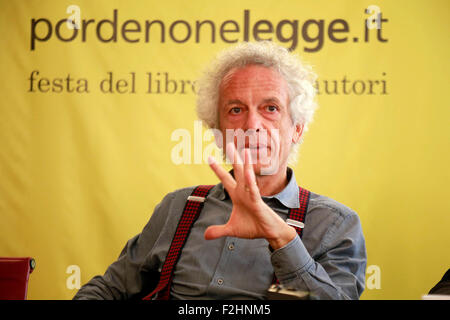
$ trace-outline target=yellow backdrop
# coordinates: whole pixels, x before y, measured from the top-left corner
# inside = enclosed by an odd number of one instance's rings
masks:
[[[241,1],[212,2],[196,1],[1,1],[0,6],[0,94],[0,256],[33,256],[38,266],[30,278],[29,299],[72,299],[78,285],[103,272],[117,257],[126,241],[139,232],[151,216],[154,207],[166,193],[188,185],[215,184],[217,180],[206,164],[174,164],[170,154],[177,143],[170,137],[176,129],[187,129],[194,137],[195,105],[195,80],[206,63],[221,49],[241,40],[271,39],[291,49],[313,65],[319,76],[317,84],[319,108],[304,142],[295,172],[302,186],[340,201],[359,213],[367,242],[368,260],[367,286],[362,299],[419,299],[439,280],[450,265],[449,201],[448,196],[449,172],[449,48],[448,35],[450,16],[449,1]],[[80,29],[70,29],[64,20],[71,16]],[[367,26],[364,20],[370,17],[379,18]],[[204,141],[200,148],[206,148],[211,141]]]

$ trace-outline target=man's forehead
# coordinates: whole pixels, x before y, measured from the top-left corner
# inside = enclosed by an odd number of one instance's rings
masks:
[[[238,81],[247,80],[254,80],[258,81],[269,80],[273,81],[286,82],[282,76],[278,71],[271,67],[267,67],[262,65],[256,65],[252,64],[241,67],[233,68],[227,72],[223,78],[222,77],[221,85],[226,85],[233,81],[240,80]]]
[[[238,94],[241,92],[252,92],[256,91],[266,95],[265,99],[273,98],[283,99],[287,97],[288,91],[287,83],[278,71],[272,68],[256,65],[251,65],[240,68],[236,68],[229,71],[223,78],[220,88],[220,95],[224,98],[234,94]]]

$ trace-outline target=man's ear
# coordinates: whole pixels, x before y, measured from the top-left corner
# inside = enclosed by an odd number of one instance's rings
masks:
[[[295,144],[299,142],[302,135],[303,134],[304,124],[298,123],[296,124],[295,125],[295,131],[292,140],[293,143]]]

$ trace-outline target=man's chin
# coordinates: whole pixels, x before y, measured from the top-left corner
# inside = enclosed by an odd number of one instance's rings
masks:
[[[271,158],[271,161],[265,162],[261,162],[259,161],[252,165],[255,173],[255,175],[260,176],[274,175],[275,174],[279,171],[279,162],[275,160],[274,162]]]

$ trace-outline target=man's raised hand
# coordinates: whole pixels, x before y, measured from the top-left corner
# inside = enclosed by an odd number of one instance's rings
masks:
[[[293,239],[296,235],[295,229],[287,225],[262,199],[259,190],[251,159],[250,149],[243,149],[244,162],[232,142],[226,146],[228,158],[232,161],[234,172],[234,177],[217,163],[210,156],[209,163],[211,168],[220,180],[230,196],[233,206],[230,218],[226,224],[222,225],[215,225],[207,228],[204,235],[205,239],[209,240],[227,236],[250,239],[261,238],[267,239],[272,248],[276,249],[286,244]]]

